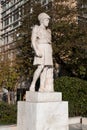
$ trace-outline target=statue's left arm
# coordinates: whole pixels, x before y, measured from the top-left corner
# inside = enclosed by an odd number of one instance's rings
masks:
[[[32,34],[31,39],[32,45],[36,55],[39,57],[41,57],[40,50],[39,52],[38,45],[38,38],[37,34],[38,30],[38,26],[36,25],[35,25],[32,31]]]

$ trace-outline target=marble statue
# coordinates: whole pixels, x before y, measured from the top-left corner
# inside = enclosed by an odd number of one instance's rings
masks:
[[[53,86],[53,64],[52,53],[51,36],[51,30],[49,29],[48,28],[50,17],[48,14],[44,13],[40,13],[38,16],[38,19],[40,23],[40,25],[35,25],[32,30],[32,34],[31,38],[32,46],[35,52],[34,62],[33,65],[37,65],[37,68],[35,72],[34,73],[32,82],[30,87],[30,91],[35,91],[35,85],[38,78],[40,77],[40,83],[39,92],[50,92],[54,91]]]

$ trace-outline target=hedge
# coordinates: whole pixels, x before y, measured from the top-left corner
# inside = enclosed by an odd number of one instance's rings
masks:
[[[72,77],[70,77],[64,76],[66,77],[61,77],[55,80],[55,84],[54,85],[55,91],[60,92],[62,92],[63,97],[63,101],[64,100],[69,102],[69,115],[70,117],[79,116],[87,116],[87,81]]]
[[[17,118],[17,105],[11,105],[13,104],[10,105],[6,103],[2,102],[0,104],[0,125],[14,124],[16,124]]]

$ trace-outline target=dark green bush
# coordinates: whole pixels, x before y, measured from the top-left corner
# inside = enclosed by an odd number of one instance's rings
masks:
[[[63,96],[63,100],[68,101],[69,103],[69,115],[70,117],[77,116],[87,116],[87,81],[82,80],[77,78],[71,77],[61,77],[55,80],[55,86],[54,84],[55,91],[62,92]]]
[[[6,103],[3,102],[3,104],[1,101],[0,106],[0,125],[7,124],[5,125],[10,124],[16,124],[17,118],[17,106],[15,105],[10,105]]]

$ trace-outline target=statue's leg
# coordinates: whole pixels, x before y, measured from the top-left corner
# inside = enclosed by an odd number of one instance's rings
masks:
[[[45,85],[46,81],[46,78],[48,67],[44,67],[44,68],[41,74],[40,79],[40,86],[39,91],[41,92],[45,91],[45,89],[46,83]]]
[[[35,86],[36,82],[40,75],[42,70],[43,70],[44,66],[45,65],[39,65],[35,72],[34,73],[33,79],[30,87],[30,91],[35,91]]]
[[[46,80],[46,84],[45,82],[46,86],[45,84],[45,90],[48,92],[53,92],[54,91],[53,80],[53,67],[49,67],[47,71]]]

